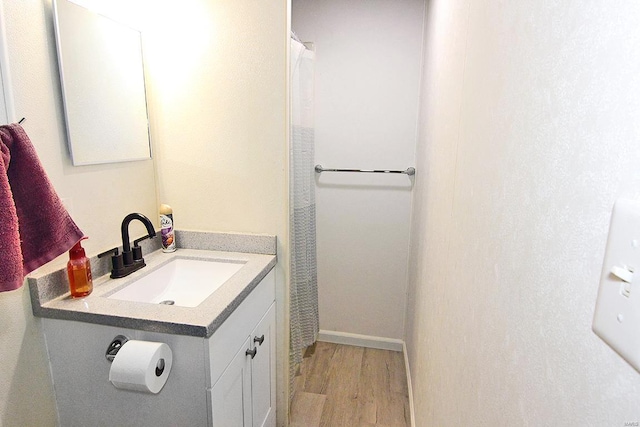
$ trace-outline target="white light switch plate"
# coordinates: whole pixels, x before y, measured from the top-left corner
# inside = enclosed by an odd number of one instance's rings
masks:
[[[594,332],[640,373],[640,200],[618,199],[615,204],[612,214],[605,256],[603,264],[598,295],[592,327]]]

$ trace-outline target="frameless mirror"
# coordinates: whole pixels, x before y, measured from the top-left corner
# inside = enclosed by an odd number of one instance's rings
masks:
[[[151,158],[143,63],[141,35],[139,31],[68,0],[53,0],[58,57],[69,146],[73,165],[83,165],[142,160]]]

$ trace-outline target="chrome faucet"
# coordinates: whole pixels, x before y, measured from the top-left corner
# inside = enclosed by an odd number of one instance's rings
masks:
[[[100,257],[109,253],[113,253],[112,260],[112,267],[111,278],[122,278],[142,268],[146,265],[142,256],[142,249],[138,244],[143,240],[155,237],[156,233],[152,223],[147,217],[139,213],[131,213],[124,217],[121,225],[122,245],[122,254],[118,254],[118,248],[114,248],[99,255]],[[135,240],[132,249],[129,239],[129,223],[134,220],[139,220],[144,224],[147,230],[147,235]]]

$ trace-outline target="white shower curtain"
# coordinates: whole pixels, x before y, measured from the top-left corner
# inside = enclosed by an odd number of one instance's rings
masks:
[[[302,359],[302,351],[316,340],[319,328],[316,256],[316,224],[314,166],[313,85],[313,71],[314,53],[292,38],[291,43],[291,116],[290,139],[290,240],[291,244],[290,285],[290,385],[291,388],[297,368]]]

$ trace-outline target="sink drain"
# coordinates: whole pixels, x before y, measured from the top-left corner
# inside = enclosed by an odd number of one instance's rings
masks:
[[[173,300],[166,300],[162,301],[158,304],[169,305],[174,305],[175,303],[175,301]]]

